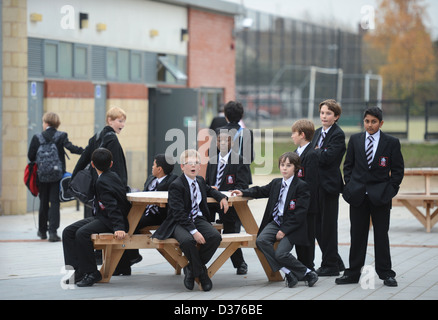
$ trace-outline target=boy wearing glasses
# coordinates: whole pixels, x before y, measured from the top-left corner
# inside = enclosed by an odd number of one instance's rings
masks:
[[[168,196],[168,215],[158,230],[154,233],[153,237],[162,240],[172,237],[178,241],[181,249],[189,261],[189,263],[184,269],[185,276],[184,280],[184,284],[187,289],[193,290],[195,278],[199,278],[203,291],[209,291],[212,287],[212,283],[209,277],[205,264],[211,259],[218,247],[221,241],[221,235],[210,223],[208,219],[210,215],[207,203],[207,197],[212,197],[219,202],[221,208],[226,213],[228,210],[228,204],[226,196],[206,184],[205,180],[199,175],[201,155],[196,150],[190,149],[183,152],[180,158],[180,164],[183,174],[176,179],[169,187]],[[198,250],[197,244],[200,245]]]

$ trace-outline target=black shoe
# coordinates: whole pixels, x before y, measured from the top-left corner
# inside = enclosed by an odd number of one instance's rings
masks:
[[[42,240],[46,240],[47,238],[47,232],[43,232],[39,231],[37,232],[37,236],[41,238]]]
[[[113,276],[130,276],[131,274],[131,267],[126,267],[122,268],[116,267],[115,272],[114,270]]]
[[[294,287],[298,282],[297,278],[290,272],[291,273],[285,274],[285,276],[286,286],[290,288]]]
[[[202,272],[200,276],[199,275],[199,279],[203,291],[210,291],[212,288],[212,282],[208,275],[208,272],[206,268],[204,267]]]
[[[334,267],[321,267],[317,269],[316,272],[318,276],[339,276],[339,269]]]
[[[343,275],[342,277],[338,278],[335,279],[335,283],[340,285],[345,284],[352,284],[357,283],[359,282],[360,274],[359,276],[347,275]]]
[[[77,283],[77,286],[80,287],[86,287],[91,286],[102,279],[101,273],[98,271],[94,271],[96,272],[85,274],[85,275],[83,279]]]
[[[61,241],[61,239],[57,234],[56,232],[49,232],[49,240],[47,241],[52,242],[56,242]]]
[[[187,266],[183,268],[185,276],[184,279],[184,283],[185,287],[189,290],[193,290],[194,286],[194,277],[192,272],[190,266]]]
[[[248,267],[246,263],[245,262],[241,262],[243,263],[237,268],[236,273],[236,274],[241,275],[247,274]]]
[[[130,263],[131,267],[132,265],[140,262],[141,260],[142,262],[142,257],[139,253],[136,257],[131,260],[130,259]]]
[[[318,276],[316,272],[314,271],[310,271],[305,275],[303,280],[306,282],[309,287],[312,287],[318,280]]]
[[[398,285],[398,284],[394,277],[388,277],[384,279],[384,285],[392,287],[397,287]]]

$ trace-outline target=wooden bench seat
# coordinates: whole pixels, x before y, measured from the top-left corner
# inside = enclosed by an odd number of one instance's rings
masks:
[[[93,234],[91,238],[94,244],[94,249],[103,249],[103,265],[101,271],[103,278],[102,282],[108,282],[111,277],[111,271],[107,269],[105,261],[110,261],[112,250],[137,249],[157,249],[162,255],[174,268],[176,274],[181,274],[181,269],[188,264],[188,260],[183,254],[176,239],[172,238],[161,240],[151,238],[150,228],[148,233],[140,234],[128,235],[122,240],[115,239],[112,233]],[[244,233],[233,233],[229,234],[222,234],[222,240],[219,247],[224,249],[217,259],[209,266],[208,271],[209,277],[213,276],[238,248],[248,246],[250,242],[255,241],[256,235]]]
[[[153,233],[150,231],[154,231],[158,229],[159,227],[159,225],[154,225],[152,226],[148,226],[141,229],[139,231],[140,234],[149,234]],[[212,226],[220,232],[223,230],[223,224],[213,223],[212,222]]]

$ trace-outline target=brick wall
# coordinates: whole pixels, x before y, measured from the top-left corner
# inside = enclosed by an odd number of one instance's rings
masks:
[[[235,59],[234,40],[232,36],[232,32],[234,27],[234,17],[189,8],[188,13],[188,26],[189,32],[188,55],[187,69],[188,75],[188,87],[192,88],[203,87],[224,88],[224,98],[225,102],[235,99]]]
[[[27,144],[22,142],[27,138],[27,110],[28,106],[27,93],[27,32],[26,19],[27,13],[26,0],[2,1],[2,15],[3,67],[2,126],[1,136],[3,141],[2,160],[2,180],[0,204],[0,214],[22,214],[26,212],[26,188],[23,182],[24,169],[27,163]]]

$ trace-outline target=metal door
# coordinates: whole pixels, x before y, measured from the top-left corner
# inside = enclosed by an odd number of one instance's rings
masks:
[[[44,86],[44,82],[38,81],[29,81],[28,84],[28,148],[34,135],[42,131],[43,104],[44,96],[43,98]],[[39,205],[39,198],[33,196],[27,189],[27,211],[38,211]]]
[[[171,154],[176,161],[174,173],[178,174],[182,172],[179,166],[179,153],[183,148],[177,148],[177,145],[183,146],[184,149],[191,148],[197,148],[197,136],[198,127],[197,123],[198,113],[198,93],[196,89],[182,88],[151,88],[149,91],[149,109],[148,144],[148,175],[152,174],[151,173],[154,156],[159,153]]]

